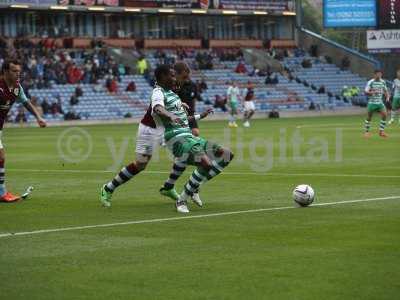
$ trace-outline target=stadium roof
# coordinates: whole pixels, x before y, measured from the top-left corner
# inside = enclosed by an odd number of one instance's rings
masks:
[[[254,10],[227,10],[207,9],[209,10],[201,9],[193,9],[171,8],[145,8],[123,7],[89,6],[77,6],[71,5],[67,6],[53,5],[43,5],[21,4],[0,4],[0,9],[21,10],[34,10],[41,11],[64,12],[68,11],[71,12],[86,12],[109,13],[123,13],[128,14],[132,13],[141,14],[158,14],[162,13],[173,14],[182,14],[213,15],[242,15],[251,16],[249,15],[262,16],[268,15],[275,16],[295,16],[297,13],[290,11],[276,11]]]

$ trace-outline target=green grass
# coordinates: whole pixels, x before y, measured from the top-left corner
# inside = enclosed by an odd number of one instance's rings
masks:
[[[0,299],[291,299],[397,299],[400,292],[400,199],[283,210],[162,222],[5,237],[0,238]],[[306,183],[313,186],[317,194],[316,203],[323,203],[400,195],[400,129],[397,125],[388,129],[391,138],[384,140],[375,135],[369,141],[362,138],[363,118],[358,116],[253,121],[251,129],[225,130],[226,122],[210,122],[201,124],[202,136],[231,146],[237,157],[224,173],[203,187],[201,194],[206,206],[201,209],[191,206],[193,215],[266,208],[292,206],[291,191],[297,184]],[[36,188],[30,199],[17,203],[0,205],[0,233],[32,231],[37,230],[177,217],[173,203],[159,196],[158,189],[167,177],[171,162],[165,149],[160,149],[160,157],[151,162],[148,170],[114,193],[112,210],[102,208],[98,199],[100,186],[114,175],[114,171],[133,158],[137,125],[104,125],[82,127],[91,137],[92,151],[87,160],[73,163],[63,160],[58,150],[57,141],[66,128],[31,129],[5,129],[3,141],[7,151],[7,184],[10,190],[20,192],[30,184]],[[78,158],[88,149],[83,139],[74,138],[70,146]],[[298,151],[293,149],[292,138],[296,130],[304,139]],[[180,191],[189,174],[188,170],[177,184]],[[115,156],[123,158],[121,163],[115,162]],[[336,128],[342,133],[336,139]],[[286,144],[286,151],[279,151]]]

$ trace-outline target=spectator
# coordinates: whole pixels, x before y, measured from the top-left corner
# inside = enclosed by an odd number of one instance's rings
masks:
[[[72,95],[70,99],[70,105],[73,106],[78,104],[79,102],[79,100],[77,96],[76,95]]]
[[[275,74],[274,78],[272,80],[272,84],[278,84],[279,82],[278,76]]]
[[[275,108],[273,108],[269,113],[269,118],[279,118],[280,116],[278,110]]]
[[[136,85],[134,81],[131,81],[128,85],[126,89],[126,91],[131,92],[136,92]]]
[[[312,68],[312,64],[311,60],[310,60],[306,58],[304,58],[301,64],[303,68]]]
[[[240,61],[237,66],[235,70],[236,73],[242,74],[246,74],[247,72],[247,70],[245,64],[241,61]]]
[[[227,102],[227,98],[225,96],[224,98],[219,95],[215,95],[214,109],[215,108],[220,108],[223,112],[227,112],[227,108],[226,106]]]
[[[19,105],[17,114],[15,118],[15,123],[26,123],[27,121],[27,119],[24,108],[23,106],[20,106]]]
[[[272,81],[271,75],[269,73],[266,77],[265,82],[266,86],[267,85],[273,84]]]
[[[140,75],[143,75],[148,72],[148,65],[146,60],[144,56],[142,55],[137,62],[137,70]]]
[[[208,89],[207,82],[206,84],[205,80],[203,76],[199,85],[199,90],[201,94],[203,91]]]
[[[310,50],[311,56],[314,57],[318,57],[318,46],[316,45],[311,45]]]
[[[325,86],[323,85],[321,85],[317,92],[319,94],[325,94],[326,92]]]
[[[359,96],[360,92],[360,89],[358,87],[354,86],[352,86],[350,92],[351,92],[351,96],[354,97]]]
[[[118,85],[117,81],[115,77],[111,78],[108,78],[106,82],[106,86],[107,90],[111,93],[113,93],[113,94],[118,92]]]
[[[312,100],[309,106],[309,110],[315,110],[316,108],[315,104]]]
[[[341,69],[344,70],[348,70],[350,67],[351,63],[348,57],[347,56],[343,58],[341,64]]]
[[[71,84],[75,84],[79,82],[83,77],[82,71],[74,64],[76,63],[72,63],[72,65],[68,67],[67,71],[68,77],[68,82]]]
[[[78,114],[73,110],[69,110],[64,116],[64,120],[80,120],[81,118],[79,114]]]
[[[81,87],[79,86],[81,85],[78,85],[75,90],[75,97],[78,98],[82,96],[83,96],[83,91]]]
[[[102,91],[103,89],[102,85],[98,82],[98,81],[97,79],[94,83],[93,87],[93,91],[96,93],[98,93]]]
[[[47,98],[44,98],[41,104],[41,107],[44,115],[45,115],[49,114],[51,109],[50,105],[47,100]]]
[[[58,101],[53,102],[51,105],[51,112],[53,116],[57,116],[59,114],[64,114],[63,110],[62,109],[61,100],[59,97]]]

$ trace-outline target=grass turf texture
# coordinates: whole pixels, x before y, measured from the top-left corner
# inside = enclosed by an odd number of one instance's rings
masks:
[[[384,201],[264,212],[199,219],[183,220],[0,238],[0,299],[322,299],[396,299],[400,291],[400,234],[400,199]],[[375,135],[367,141],[362,136],[363,117],[329,117],[325,118],[266,120],[253,121],[250,129],[226,130],[226,122],[201,123],[202,136],[217,141],[229,140],[237,158],[224,173],[202,188],[201,194],[206,206],[200,209],[191,204],[191,215],[288,206],[292,205],[291,192],[297,184],[307,183],[315,188],[318,203],[400,195],[400,161],[398,153],[400,128],[393,126],[388,129],[391,138],[384,140]],[[23,191],[28,184],[36,187],[29,200],[11,204],[0,204],[0,233],[16,232],[162,218],[178,217],[172,202],[159,196],[158,188],[167,177],[171,164],[164,149],[160,150],[160,159],[151,162],[148,170],[115,192],[112,209],[102,209],[98,198],[100,186],[115,175],[109,168],[115,167],[110,148],[114,148],[114,157],[121,153],[124,164],[134,157],[133,141],[136,134],[137,125],[104,125],[81,127],[92,137],[93,151],[86,161],[76,163],[66,162],[59,155],[57,140],[67,128],[29,129],[5,129],[4,140],[6,147],[6,182],[11,191]],[[74,138],[70,147],[78,157],[88,148],[83,139]],[[298,154],[293,148],[291,140],[296,130],[304,138]],[[336,145],[336,128],[341,130],[342,155]],[[179,190],[190,174],[187,170],[177,185]],[[281,140],[284,135],[287,151],[280,155]],[[68,138],[60,146],[67,150]],[[267,148],[261,141],[270,138]],[[237,146],[237,140],[243,145],[243,152]],[[323,148],[328,143],[328,157]],[[311,138],[320,138],[311,145]]]

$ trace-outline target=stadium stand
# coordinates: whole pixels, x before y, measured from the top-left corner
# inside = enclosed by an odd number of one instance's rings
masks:
[[[67,118],[94,120],[103,120],[120,119],[126,117],[140,117],[147,107],[153,82],[150,71],[146,71],[143,75],[133,74],[132,70],[115,62],[108,54],[106,46],[92,50],[76,49],[72,50],[58,49],[46,44],[46,41],[40,42],[35,46],[25,40],[15,40],[14,45],[21,57],[28,59],[24,70],[26,79],[24,85],[30,95],[37,98],[40,104],[45,99],[53,108],[57,102],[62,109],[50,109],[46,117],[50,121],[60,121]],[[272,110],[338,109],[352,106],[351,100],[342,95],[343,86],[354,86],[362,90],[366,80],[346,70],[341,70],[336,66],[318,58],[312,57],[303,51],[286,51],[278,57],[286,71],[282,73],[274,73],[267,71],[260,71],[245,62],[241,51],[235,48],[227,49],[201,50],[193,48],[160,50],[148,49],[143,52],[151,70],[161,63],[172,63],[178,60],[185,60],[193,70],[193,80],[197,82],[204,80],[208,88],[201,92],[202,100],[197,107],[200,112],[206,107],[214,104],[217,97],[224,99],[229,82],[235,81],[244,89],[249,81],[255,86],[257,110],[265,112]],[[71,98],[79,85],[84,94],[79,97],[77,103],[71,104]],[[14,120],[19,110],[16,105],[11,112],[10,120]],[[115,91],[111,92],[107,89],[107,85],[115,79]],[[133,81],[135,86],[135,91],[127,91],[127,87]],[[362,97],[357,97],[355,102],[362,102]],[[310,62],[308,66],[302,65],[305,60]],[[28,121],[32,120],[32,116],[28,116]]]

